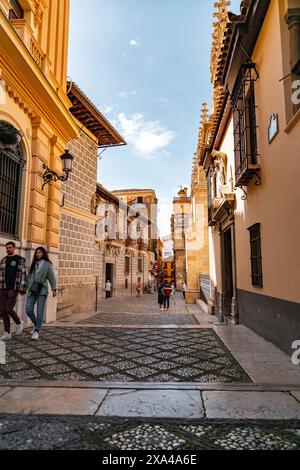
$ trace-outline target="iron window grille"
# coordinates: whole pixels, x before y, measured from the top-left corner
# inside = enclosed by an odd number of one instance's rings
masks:
[[[258,77],[254,62],[250,62],[245,64],[242,64],[231,97],[233,109],[234,123],[234,143],[235,165],[235,173],[236,187],[246,186],[254,175],[258,176],[258,180],[255,184],[260,184],[258,157],[257,130],[256,113],[255,90],[254,84]]]
[[[0,232],[1,234],[7,236],[11,236],[15,238],[18,236],[18,229],[20,197],[20,193],[22,178],[22,170],[25,163],[23,156],[23,151],[21,145],[19,144],[13,149],[7,147],[0,150]]]
[[[263,287],[262,261],[261,250],[261,243],[260,224],[258,223],[249,228],[250,237],[251,261],[251,271],[252,285],[256,287]]]

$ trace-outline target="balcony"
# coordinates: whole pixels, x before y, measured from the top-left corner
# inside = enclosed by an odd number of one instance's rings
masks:
[[[26,19],[11,19],[11,23],[33,58],[36,63],[43,72],[45,72],[46,62],[46,56],[43,52],[36,40],[33,33],[32,29],[28,23]]]

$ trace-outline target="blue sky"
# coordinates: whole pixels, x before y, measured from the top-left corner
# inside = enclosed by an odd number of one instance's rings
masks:
[[[193,155],[196,149],[202,101],[210,102],[211,91],[209,70],[214,0],[108,0],[71,0],[71,7],[68,74],[80,87],[127,141],[128,146],[105,150],[103,157],[99,162],[98,181],[109,189],[133,188],[154,188],[159,200],[159,217],[161,236],[170,233],[169,223],[172,199],[182,185],[189,185]],[[240,0],[234,0],[230,9],[237,12]]]

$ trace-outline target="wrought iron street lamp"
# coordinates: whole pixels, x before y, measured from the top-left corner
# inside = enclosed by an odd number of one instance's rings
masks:
[[[50,169],[44,163],[43,167],[45,170],[43,177],[44,182],[42,188],[43,190],[45,185],[49,183],[53,180],[54,181],[60,180],[61,181],[65,181],[69,178],[69,174],[72,170],[73,155],[71,153],[67,148],[62,156],[60,157],[62,161],[64,174],[62,175],[58,175],[55,171]]]

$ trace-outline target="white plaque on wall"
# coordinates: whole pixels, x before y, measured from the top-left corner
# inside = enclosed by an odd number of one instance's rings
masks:
[[[279,119],[278,114],[272,114],[270,118],[270,123],[268,129],[268,136],[269,144],[272,142],[278,133],[279,131]]]

